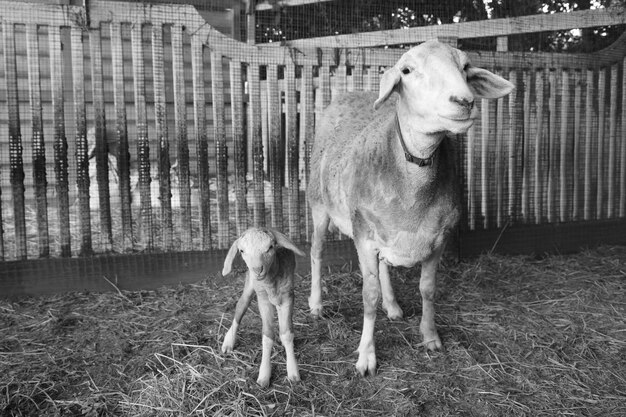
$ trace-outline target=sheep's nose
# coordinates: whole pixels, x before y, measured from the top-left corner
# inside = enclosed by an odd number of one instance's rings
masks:
[[[459,97],[452,95],[449,100],[457,104],[470,110],[473,108],[474,104],[474,100],[473,98]]]
[[[257,276],[260,276],[262,274],[263,270],[263,266],[259,266],[261,267],[253,267],[251,268],[253,273]]]

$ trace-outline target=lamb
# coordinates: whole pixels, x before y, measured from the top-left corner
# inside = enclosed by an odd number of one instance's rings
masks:
[[[268,387],[271,376],[271,366],[270,361],[273,344],[274,319],[272,305],[276,308],[279,322],[280,337],[286,353],[287,378],[292,381],[300,381],[298,365],[294,353],[294,338],[292,320],[294,301],[294,286],[295,255],[304,256],[303,252],[281,232],[267,228],[250,228],[243,233],[232,245],[226,256],[222,273],[225,276],[230,273],[235,256],[239,251],[248,268],[248,273],[243,292],[237,303],[233,322],[225,336],[221,349],[223,353],[231,353],[235,345],[238,327],[250,303],[253,292],[257,295],[259,310],[262,320],[262,358],[257,383],[263,387]]]
[[[448,236],[459,220],[460,194],[455,168],[453,135],[467,133],[478,113],[474,103],[477,98],[495,99],[509,94],[514,87],[512,83],[486,70],[472,66],[465,52],[436,41],[428,41],[409,50],[381,78],[378,96],[367,93],[345,93],[335,96],[318,121],[312,154],[310,183],[307,189],[307,198],[311,207],[314,227],[311,248],[312,283],[309,304],[312,315],[319,316],[322,311],[321,288],[321,261],[325,235],[331,223],[343,233],[351,237],[356,247],[363,280],[364,321],[356,365],[357,371],[363,376],[376,373],[374,330],[377,306],[382,292],[382,304],[390,319],[401,319],[403,313],[396,300],[390,282],[388,265],[410,267],[418,263],[422,265],[419,287],[422,300],[422,316],[420,326],[424,346],[431,351],[442,346],[434,321],[435,274]],[[394,90],[398,94],[390,99]]]

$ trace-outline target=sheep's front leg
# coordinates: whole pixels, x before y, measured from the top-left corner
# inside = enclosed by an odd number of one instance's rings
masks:
[[[250,304],[254,290],[252,283],[250,278],[247,278],[245,284],[243,292],[237,303],[232,324],[225,336],[221,349],[223,353],[231,353],[236,343],[237,333],[238,327],[242,319]]]
[[[387,314],[388,318],[392,320],[400,320],[403,316],[403,312],[396,300],[389,273],[389,266],[384,262],[379,260],[379,277],[382,294],[382,305]]]
[[[422,263],[421,275],[420,280],[419,287],[422,299],[422,317],[420,325],[420,331],[423,337],[423,344],[429,350],[434,350],[442,348],[442,344],[437,331],[434,319],[435,315],[435,310],[434,301],[436,286],[436,274],[438,265],[444,248],[442,247],[435,251],[430,258]]]
[[[320,317],[322,313],[321,277],[322,259],[322,254],[327,231],[329,225],[330,219],[323,207],[319,206],[312,209],[312,213],[314,228],[311,243],[311,250],[310,254],[311,266],[311,293],[308,301],[311,315],[315,317]]]
[[[294,381],[300,381],[300,375],[294,351],[294,338],[292,317],[293,315],[293,300],[291,297],[280,305],[276,306],[279,322],[280,335],[281,341],[285,350],[286,357],[287,375],[289,380]]]
[[[357,370],[363,377],[368,373],[375,376],[377,363],[376,359],[374,333],[377,307],[380,299],[380,289],[378,273],[378,260],[375,252],[368,248],[362,247],[365,245],[359,244],[357,249],[363,280],[363,286],[362,291],[364,310],[363,330],[358,350],[359,356],[356,365]]]
[[[274,330],[274,313],[273,308],[269,300],[266,292],[262,291],[257,293],[259,310],[262,321],[262,356],[257,383],[264,388],[268,386],[271,378],[271,362],[270,362],[274,339],[273,328]]]

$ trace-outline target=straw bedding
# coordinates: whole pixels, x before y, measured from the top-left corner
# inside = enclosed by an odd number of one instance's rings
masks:
[[[416,270],[396,269],[391,276],[406,319],[391,323],[380,309],[375,336],[379,365],[377,377],[360,378],[354,368],[362,318],[359,274],[348,267],[324,272],[325,317],[317,321],[307,315],[308,276],[296,282],[295,345],[303,382],[294,385],[286,380],[284,353],[278,340],[274,350],[272,383],[265,391],[255,384],[261,353],[260,319],[254,302],[243,321],[234,355],[221,355],[219,348],[243,285],[243,275],[228,279],[211,276],[199,284],[139,292],[77,293],[0,302],[0,416],[97,416],[120,415],[149,416],[192,415],[264,416],[292,415],[297,416],[483,415],[504,416],[579,415],[626,416],[626,247],[604,247],[572,255],[549,256],[542,258],[487,255],[458,263],[445,260],[439,276],[436,319],[445,348],[442,352],[425,352],[418,329],[420,309]]]

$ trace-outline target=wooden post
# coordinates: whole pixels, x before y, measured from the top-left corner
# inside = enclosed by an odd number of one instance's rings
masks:
[[[555,219],[556,208],[555,203],[557,193],[556,186],[558,173],[557,164],[557,149],[558,145],[557,130],[558,123],[557,122],[558,115],[556,109],[557,82],[556,75],[556,71],[550,69],[548,73],[549,87],[549,97],[548,102],[549,110],[549,124],[548,128],[549,154],[548,177],[547,190],[547,219],[549,223],[553,223]]]
[[[606,70],[603,68],[599,70],[598,83],[598,114],[597,118],[598,124],[597,149],[597,157],[596,206],[596,218],[599,219],[605,218],[604,205],[604,183],[606,170],[605,165],[604,145],[605,139],[605,112],[606,106],[605,102],[606,90]]]
[[[302,171],[301,174],[302,182],[305,189],[308,187],[310,176],[310,163],[311,151],[314,138],[314,118],[315,110],[313,76],[313,66],[303,66],[302,71],[302,79],[300,117],[300,125],[301,131],[300,138],[301,154],[304,160],[300,167]],[[305,229],[306,237],[309,238],[312,233],[312,221],[309,204],[303,204],[305,212]]]
[[[609,124],[609,139],[608,162],[608,181],[607,186],[608,190],[607,211],[607,217],[612,219],[615,215],[615,188],[616,180],[615,176],[616,170],[616,153],[617,131],[617,97],[619,89],[618,86],[618,65],[614,64],[611,68],[610,93]]]
[[[523,96],[523,161],[522,178],[521,211],[524,222],[530,222],[530,204],[529,200],[531,175],[530,177],[531,161],[530,157],[531,141],[531,89],[532,85],[531,70],[525,70],[523,76],[524,89]]]
[[[260,227],[265,226],[264,177],[264,157],[262,131],[262,120],[260,76],[260,70],[259,66],[255,64],[251,64],[248,68],[248,75],[250,103],[251,136],[250,141],[252,144],[252,157],[253,161],[252,165],[253,181],[253,225]]]
[[[622,65],[622,80],[621,84],[622,92],[622,102],[621,125],[621,139],[620,137],[621,144],[620,161],[621,165],[620,170],[620,186],[619,209],[619,217],[626,217],[626,57],[623,58]]]
[[[299,199],[300,188],[298,167],[299,159],[299,149],[297,133],[297,106],[296,83],[295,65],[289,63],[285,69],[286,90],[285,93],[285,117],[286,123],[285,130],[287,146],[286,159],[286,163],[288,183],[288,229],[289,237],[296,242],[301,242],[300,211],[300,197]]]
[[[585,133],[585,159],[584,163],[585,167],[584,182],[584,196],[583,219],[586,220],[590,220],[592,207],[591,208],[592,190],[591,186],[592,178],[592,170],[591,159],[593,142],[594,98],[593,94],[594,80],[594,73],[592,69],[587,70],[586,85],[586,103],[585,112],[586,116]]]
[[[581,71],[573,71],[574,81],[574,110],[573,163],[573,190],[572,201],[573,205],[572,210],[572,220],[580,220],[580,192],[581,184],[580,165],[581,144],[582,134],[581,129],[582,107],[582,86],[583,80]]]
[[[238,236],[242,234],[248,227],[246,193],[246,139],[244,129],[243,106],[244,96],[242,77],[242,63],[239,61],[231,60],[230,66],[231,100],[232,122],[232,129],[234,153],[234,165],[235,207],[235,217],[236,231]]]

